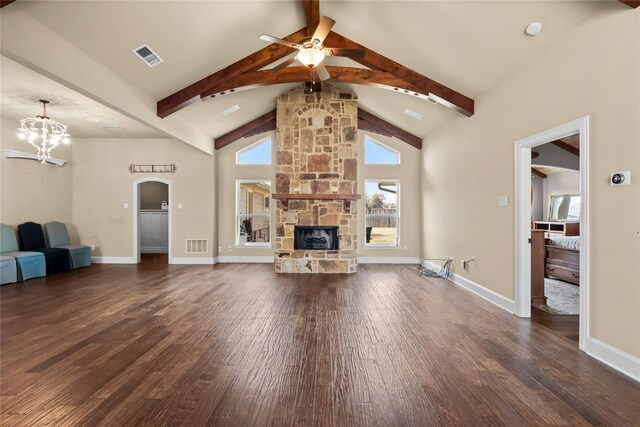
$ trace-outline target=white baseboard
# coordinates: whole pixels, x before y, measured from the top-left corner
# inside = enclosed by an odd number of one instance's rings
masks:
[[[92,263],[101,264],[137,264],[136,260],[132,257],[121,257],[99,256],[91,256]]]
[[[505,310],[511,313],[515,313],[515,302],[485,287],[454,273],[450,275],[450,280],[457,285],[483,298]],[[430,261],[425,261],[422,263],[427,267],[439,271],[442,267]]]
[[[421,258],[417,257],[358,257],[358,263],[361,264],[419,264]]]
[[[219,256],[215,258],[215,263],[274,263],[274,256]]]
[[[173,257],[169,260],[169,264],[178,265],[213,265],[216,263],[214,257]]]
[[[640,359],[620,350],[593,337],[587,337],[586,342],[586,353],[625,375],[635,380],[640,382]]]

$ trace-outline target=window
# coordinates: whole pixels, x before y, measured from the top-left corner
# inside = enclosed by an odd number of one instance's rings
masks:
[[[399,202],[400,198],[399,183],[397,180],[365,180],[365,221],[366,227],[365,232],[365,247],[395,247],[399,246]]]
[[[365,164],[400,164],[400,153],[397,151],[365,135]]]
[[[243,165],[257,165],[264,164],[266,165],[271,164],[271,138],[265,138],[236,153],[236,164]]]
[[[236,241],[238,246],[271,246],[271,217],[270,208],[271,186],[270,181],[250,181],[242,180],[237,182],[237,212]]]

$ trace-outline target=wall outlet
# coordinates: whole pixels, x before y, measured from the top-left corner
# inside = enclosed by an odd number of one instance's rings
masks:
[[[222,246],[219,246],[218,248],[218,252],[221,253],[223,250]]]
[[[231,245],[228,246],[228,251],[231,252],[233,251],[233,246]]]
[[[404,245],[403,248],[403,250],[407,251],[408,250],[408,246],[406,245]]]
[[[128,209],[129,205],[126,201],[123,205],[123,207],[124,209]]]
[[[94,244],[90,245],[90,247],[91,251],[95,251],[96,250],[96,246],[97,245]]]
[[[498,199],[498,205],[501,207],[507,207],[509,204],[508,196],[500,196]]]
[[[179,208],[177,209],[182,209],[183,205],[182,207],[182,203],[178,203],[177,207]]]

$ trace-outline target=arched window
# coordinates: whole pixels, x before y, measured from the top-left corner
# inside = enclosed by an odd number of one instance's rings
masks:
[[[241,150],[236,153],[236,164],[241,165],[267,165],[272,163],[271,156],[271,138],[269,137],[257,142]]]
[[[365,136],[365,164],[400,164],[400,153],[392,148],[387,146],[376,140],[368,136]]]

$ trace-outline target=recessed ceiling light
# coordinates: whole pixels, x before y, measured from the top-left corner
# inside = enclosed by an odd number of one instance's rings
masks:
[[[223,116],[228,116],[240,110],[240,109],[239,105],[236,104],[222,111]]]
[[[526,27],[525,32],[530,36],[535,36],[539,34],[541,32],[542,28],[542,24],[539,22],[532,22]]]
[[[153,67],[163,62],[163,59],[159,57],[159,56],[148,44],[144,44],[137,48],[133,49],[133,53],[137,55],[142,61],[150,67]]]
[[[423,115],[411,109],[408,108],[407,107],[403,113],[411,117],[416,120],[421,120],[423,117]]]

